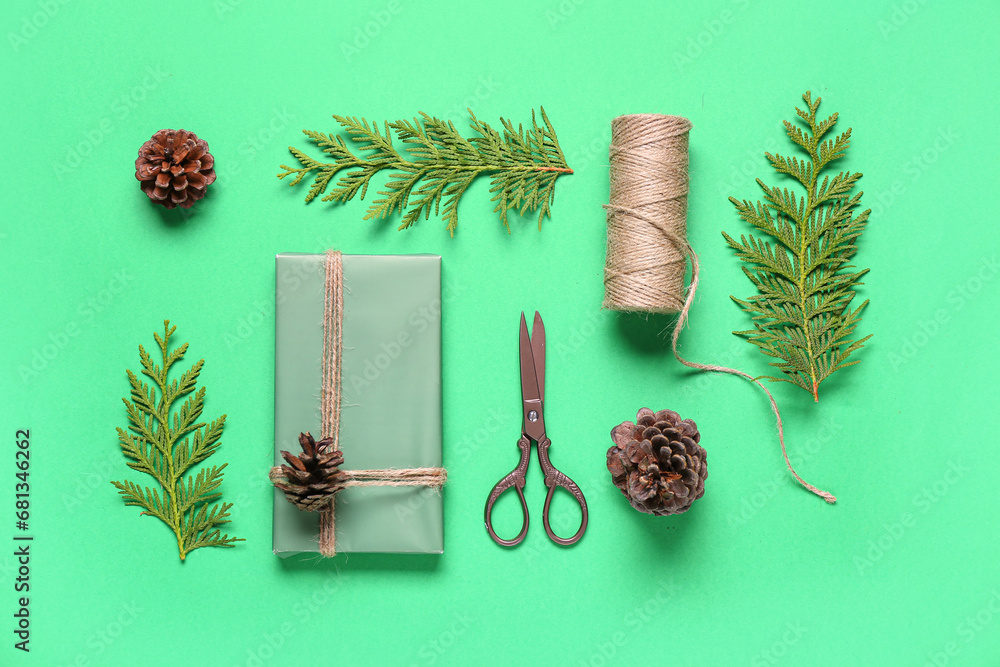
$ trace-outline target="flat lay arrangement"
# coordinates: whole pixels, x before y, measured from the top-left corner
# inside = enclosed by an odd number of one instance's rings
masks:
[[[227,666],[520,664],[607,667],[650,661],[676,665],[955,667],[1000,664],[1000,578],[991,568],[1000,534],[988,505],[996,470],[1000,363],[991,352],[1000,297],[1000,234],[988,219],[1000,138],[990,132],[1000,6],[977,0],[957,11],[934,3],[847,3],[817,22],[788,0],[771,3],[450,3],[443,0],[274,5],[226,0],[170,5],[196,57],[184,59],[150,6],[15,0],[6,13],[4,211],[0,234],[7,372],[0,375],[8,424],[6,548],[0,552],[0,606],[9,621],[0,665],[222,665]],[[650,646],[660,626],[681,620],[685,628]]]
[[[337,249],[318,254],[278,254],[276,275],[275,464],[268,475],[275,487],[274,553],[284,556],[313,551],[332,558],[339,551],[441,553],[443,549],[442,491],[448,474],[441,465],[440,344],[440,256],[345,256]],[[759,182],[767,203],[732,200],[743,219],[780,242],[784,250],[752,237],[724,238],[751,267],[743,270],[762,294],[737,303],[754,316],[756,330],[740,332],[769,356],[782,358],[783,379],[816,393],[819,383],[834,371],[858,362],[845,360],[868,339],[848,340],[867,301],[852,312],[848,307],[864,271],[850,272],[847,264],[871,212],[855,213],[861,195],[849,196],[861,174],[845,172],[818,181],[822,168],[845,154],[852,130],[823,142],[838,116],[816,120],[820,99],[805,93],[806,110],[796,109],[808,130],[786,121],[786,132],[811,160],[766,154],[775,169],[795,178],[807,191],[803,199]],[[295,185],[316,170],[307,201],[323,193],[339,171],[349,169],[324,200],[342,202],[366,193],[371,177],[384,169],[398,169],[364,218],[403,215],[402,230],[433,211],[445,218],[454,237],[459,197],[480,172],[497,172],[491,190],[505,228],[509,207],[549,214],[556,177],[569,171],[545,110],[527,132],[503,119],[504,136],[469,113],[477,138],[464,140],[453,124],[430,116],[378,126],[358,118],[334,117],[367,157],[354,156],[340,136],[305,131],[336,163],[320,163],[291,147],[303,168],[282,167]],[[699,263],[686,237],[690,120],[679,116],[640,114],[617,117],[612,123],[605,308],[633,312],[679,313],[671,341],[676,360],[696,370],[737,374],[764,389],[776,417],[784,461],[797,481],[832,504],[835,498],[800,479],[788,458],[778,404],[758,380],[739,370],[687,361],[678,352],[678,336],[687,321],[699,281]],[[186,434],[197,429],[201,402],[183,407],[172,434],[168,418],[171,400],[192,390],[200,363],[176,385],[166,384],[166,369],[183,351],[167,355],[168,332],[158,341],[166,363],[162,374],[142,349],[144,369],[165,394],[160,406],[130,371],[137,408],[129,405],[133,434],[118,430],[130,466],[158,477],[160,491],[114,482],[128,504],[138,504],[173,527],[182,554],[200,546],[233,546],[214,526],[228,522],[226,503],[207,512],[204,503],[217,498],[224,465],[183,477],[186,468],[212,453],[223,421],[194,436],[189,454]],[[546,328],[536,311],[530,335],[522,312],[518,346],[523,414],[519,464],[490,491],[485,508],[486,532],[501,547],[520,545],[529,531],[529,510],[523,491],[533,442],[547,487],[541,520],[548,537],[561,547],[576,544],[588,529],[589,509],[582,489],[551,463],[544,414]],[[638,511],[661,516],[686,512],[705,492],[707,459],[696,423],[671,411],[642,408],[635,420],[615,427],[606,463],[614,484]],[[140,151],[136,177],[155,204],[188,206],[202,196],[214,163],[205,143],[190,132],[159,131]],[[409,416],[407,436],[392,438],[389,449],[363,435],[363,425],[384,405]],[[549,511],[558,488],[566,489],[580,506],[580,525],[571,538],[557,535],[550,524]],[[492,522],[493,505],[507,489],[514,489],[523,514],[520,531],[510,540],[497,535]],[[400,526],[390,512],[409,495],[430,492],[436,497]],[[407,316],[433,304],[438,308],[416,334]],[[407,160],[392,146],[392,130],[411,151]],[[692,264],[691,286],[684,285],[687,260]],[[338,512],[337,494],[350,503]],[[354,444],[345,455],[340,442]],[[178,454],[170,449],[183,437]]]

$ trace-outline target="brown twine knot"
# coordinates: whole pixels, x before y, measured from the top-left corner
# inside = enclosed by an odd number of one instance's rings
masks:
[[[688,319],[699,281],[699,260],[686,239],[687,198],[689,187],[688,164],[688,135],[693,124],[684,117],[656,114],[634,114],[616,117],[612,122],[612,142],[609,150],[610,166],[610,200],[606,207],[608,229],[604,308],[626,312],[679,313],[671,338],[673,354],[681,364],[698,370],[733,374],[747,379],[765,392],[776,420],[781,449],[787,468],[801,485],[830,503],[837,501],[833,495],[806,482],[796,473],[787,455],[780,412],[774,398],[766,387],[747,373],[720,365],[702,364],[686,360],[678,352],[678,336]],[[692,272],[686,295],[684,279],[687,260],[691,260]]]
[[[286,498],[302,511],[321,513],[321,531],[320,548],[324,556],[336,555],[332,514],[336,494],[349,487],[365,487],[376,486],[387,487],[426,486],[439,490],[447,481],[447,470],[439,467],[372,469],[358,470],[341,470],[334,465],[328,471],[327,482],[322,485],[323,489],[305,496],[296,494],[294,488],[296,468],[284,465],[271,467],[268,477],[275,487],[285,491]],[[328,530],[324,533],[322,526],[324,520],[331,522]],[[338,465],[343,462],[343,455],[337,450]]]
[[[325,557],[336,556],[335,531],[335,498],[337,493],[347,487],[383,486],[387,487],[424,486],[440,489],[447,481],[447,470],[439,467],[359,470],[339,470],[339,464],[343,462],[339,444],[339,428],[341,409],[341,362],[343,347],[343,269],[341,252],[331,250],[326,252],[325,277],[324,318],[323,322],[324,336],[322,365],[321,403],[320,408],[323,439],[315,445],[325,448],[335,462],[330,472],[332,482],[312,496],[291,501],[302,511],[320,511],[319,551]],[[290,475],[295,476],[296,469],[285,466],[273,466],[269,473],[269,480],[280,489],[287,488]],[[292,466],[294,457],[286,452],[281,453]],[[306,433],[299,437],[304,447],[308,444],[301,439],[307,436],[310,442],[313,438]]]

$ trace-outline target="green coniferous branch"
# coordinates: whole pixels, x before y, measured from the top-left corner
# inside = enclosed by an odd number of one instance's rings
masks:
[[[756,179],[764,194],[764,202],[730,199],[742,219],[775,241],[766,241],[747,233],[737,241],[724,232],[727,243],[747,265],[742,268],[759,293],[744,300],[730,297],[751,315],[755,329],[733,332],[746,337],[766,355],[779,360],[770,364],[783,372],[781,377],[765,376],[768,380],[789,382],[805,389],[818,401],[818,386],[835,371],[859,362],[847,358],[872,336],[851,339],[867,300],[852,310],[850,305],[861,277],[868,273],[846,262],[856,253],[856,242],[866,225],[871,209],[855,214],[863,192],[850,193],[863,174],[844,172],[818,180],[824,168],[844,155],[850,144],[851,128],[833,139],[822,139],[837,121],[838,113],[818,123],[816,114],[821,98],[812,101],[810,91],[802,95],[807,108],[795,110],[808,129],[783,121],[789,138],[804,151],[809,159],[764,153],[775,170],[796,180],[805,190],[804,198],[788,188],[770,187]]]
[[[500,220],[509,233],[508,212],[538,211],[539,230],[543,218],[551,215],[555,181],[559,175],[571,173],[545,110],[541,109],[542,127],[532,111],[532,128],[526,129],[501,118],[503,133],[478,120],[470,109],[471,126],[478,135],[468,139],[461,136],[453,124],[420,112],[420,118],[384,123],[384,130],[362,118],[333,116],[365,157],[354,156],[340,136],[307,130],[302,131],[335,161],[319,162],[294,147],[288,148],[303,166],[297,169],[283,164],[278,179],[293,175],[290,185],[296,186],[309,174],[316,172],[305,202],[325,193],[321,201],[345,202],[358,195],[364,199],[373,176],[384,169],[394,170],[364,216],[365,220],[387,217],[397,211],[402,215],[400,230],[410,227],[422,216],[427,220],[432,212],[443,215],[452,237],[457,225],[457,207],[460,198],[478,175],[492,173],[491,190]],[[405,149],[401,154],[393,144],[392,130]]]
[[[123,398],[130,423],[127,429],[117,428],[119,443],[132,469],[153,476],[160,488],[143,487],[130,481],[112,482],[127,505],[143,507],[141,514],[153,516],[165,522],[175,534],[181,561],[194,549],[209,546],[232,547],[234,542],[244,540],[224,534],[216,527],[229,522],[231,503],[215,503],[221,496],[219,490],[226,465],[205,467],[193,473],[190,469],[217,451],[226,416],[208,423],[198,421],[203,407],[205,387],[193,391],[204,360],[200,360],[177,379],[167,380],[171,366],[181,358],[188,347],[186,343],[168,352],[170,338],[176,329],[164,320],[164,336],[153,333],[163,358],[162,367],[154,362],[143,346],[139,346],[142,374],[150,378],[152,384],[143,381],[129,369],[127,373],[131,387],[131,401]],[[177,399],[189,395],[179,409],[172,410]]]

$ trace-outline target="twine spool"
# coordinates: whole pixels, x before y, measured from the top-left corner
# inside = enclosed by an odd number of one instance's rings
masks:
[[[686,258],[686,223],[688,184],[688,136],[693,124],[685,117],[656,114],[633,114],[616,117],[612,122],[612,142],[609,150],[610,166],[610,203],[605,207],[607,214],[607,246],[604,308],[620,311],[656,313],[680,312],[684,303]]]
[[[655,114],[633,114],[616,117],[612,122],[612,142],[609,150],[610,166],[610,200],[605,207],[608,227],[604,307],[617,311],[655,313],[679,313],[671,338],[672,351],[679,362],[696,370],[733,374],[750,381],[765,392],[776,420],[782,455],[789,471],[802,486],[830,503],[837,501],[833,495],[806,482],[796,473],[788,457],[783,435],[783,425],[777,404],[769,390],[754,377],[737,369],[688,361],[678,351],[679,334],[687,320],[697,289],[699,277],[699,259],[687,241],[686,228],[687,198],[689,187],[688,162],[688,136],[693,124],[684,117]],[[692,266],[691,283],[686,289],[684,278],[688,259]]]

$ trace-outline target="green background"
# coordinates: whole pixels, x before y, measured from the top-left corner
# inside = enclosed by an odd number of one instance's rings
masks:
[[[988,665],[1000,657],[1000,574],[996,567],[997,392],[998,232],[986,204],[995,186],[999,6],[994,2],[852,2],[812,7],[790,2],[557,2],[453,3],[404,0],[296,5],[231,0],[150,5],[43,0],[6,3],[2,13],[2,355],[1,540],[13,536],[14,432],[31,429],[31,654],[13,650],[14,547],[0,548],[0,661],[4,664],[469,664],[482,663],[738,665]],[[274,253],[331,247],[354,253],[438,253],[443,256],[446,543],[443,557],[343,555],[329,562],[279,560],[271,554],[271,494],[264,480],[272,447]],[[797,387],[776,386],[793,458],[803,476],[841,499],[832,507],[788,481],[763,393],[735,377],[691,374],[672,359],[662,334],[671,321],[601,311],[610,120],[630,111],[681,114],[692,119],[689,236],[703,263],[702,283],[682,348],[689,358],[765,373],[766,358],[729,333],[748,321],[728,297],[752,291],[720,233],[746,231],[726,196],[756,197],[755,175],[774,181],[761,153],[790,147],[780,125],[808,88],[856,132],[843,168],[864,171],[865,201],[874,211],[856,259],[871,270],[861,296],[872,299],[858,333],[876,334],[853,366],[824,384],[819,405]],[[465,193],[454,239],[437,218],[397,233],[396,222],[362,222],[367,202],[303,205],[304,187],[291,189],[274,177],[303,128],[333,131],[332,113],[394,119],[425,111],[462,122],[466,105],[493,125],[502,116],[521,123],[544,104],[575,174],[559,179],[552,220],[514,219],[508,236],[493,213],[485,178]],[[181,564],[165,526],[123,505],[108,481],[128,474],[113,429],[125,424],[126,376],[165,317],[174,321],[192,359],[206,358],[207,417],[229,414],[218,460],[229,462],[223,490],[235,507],[231,531],[247,540],[232,550],[199,550]],[[486,537],[481,516],[488,489],[515,464],[519,419],[516,331],[520,310],[542,312],[548,332],[547,414],[554,463],[582,485],[591,506],[591,525],[582,543],[564,550],[547,540],[539,521],[545,488],[534,460],[526,491],[535,522],[521,547],[505,551]],[[609,430],[644,406],[675,409],[698,422],[711,462],[706,495],[686,515],[662,519],[638,515],[612,488],[604,466]],[[132,175],[136,149],[160,127],[193,129],[210,143],[220,177],[189,217],[151,206]],[[573,517],[569,500],[560,496],[554,516]],[[497,509],[512,529],[515,506]]]

